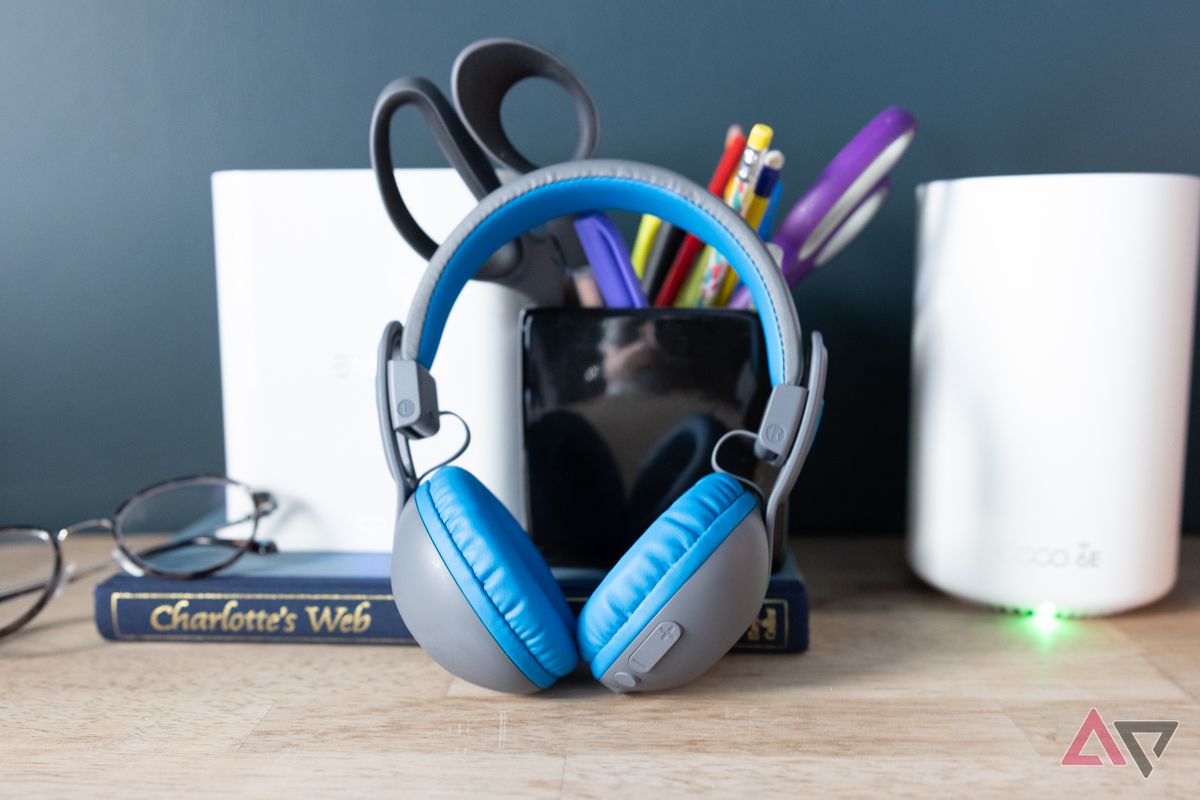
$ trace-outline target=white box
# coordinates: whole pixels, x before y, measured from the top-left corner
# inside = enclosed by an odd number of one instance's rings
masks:
[[[217,172],[212,177],[226,462],[228,475],[276,494],[281,509],[265,521],[262,533],[287,550],[390,551],[397,495],[384,461],[374,402],[375,355],[379,338],[388,320],[405,321],[409,303],[427,264],[402,241],[384,212],[371,171],[357,170]],[[520,434],[518,314],[523,302],[515,292],[488,283],[470,282],[452,312],[432,371],[438,382],[440,407],[461,414],[471,426],[472,446],[457,463],[475,473],[524,523],[523,475],[520,466]],[[397,170],[397,180],[418,222],[436,238],[444,237],[476,203],[453,170]],[[461,443],[461,427],[448,419],[438,437],[413,449],[419,470],[431,466]]]

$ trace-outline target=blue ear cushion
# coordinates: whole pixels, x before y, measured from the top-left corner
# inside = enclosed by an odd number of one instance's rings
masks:
[[[458,467],[444,467],[418,488],[415,497],[420,516],[430,537],[459,588],[493,638],[518,668],[537,686],[545,688],[574,669],[579,660],[573,634],[573,618],[562,593],[543,559],[519,524],[497,498],[470,473]]]
[[[686,492],[655,521],[615,565],[585,604],[577,623],[577,638],[580,652],[595,677],[600,677],[671,598],[728,536],[757,507],[757,498],[730,475],[716,473],[705,476]]]

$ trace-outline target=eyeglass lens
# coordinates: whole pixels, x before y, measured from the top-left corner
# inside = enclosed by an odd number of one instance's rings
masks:
[[[221,566],[236,558],[253,537],[257,523],[257,513],[253,495],[247,487],[219,479],[198,478],[154,488],[134,498],[119,513],[116,520],[116,533],[124,546],[138,555],[140,561],[151,569],[173,573],[198,572]]]

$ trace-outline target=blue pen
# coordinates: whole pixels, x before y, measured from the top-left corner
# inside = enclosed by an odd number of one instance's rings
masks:
[[[592,213],[578,216],[573,222],[580,244],[589,263],[606,305],[612,308],[644,308],[649,305],[645,294],[634,270],[625,241],[615,223],[602,213]]]
[[[760,237],[766,241],[770,239],[770,234],[779,205],[783,189],[783,181],[780,177],[776,182],[769,199],[767,208],[761,221],[757,231]]]

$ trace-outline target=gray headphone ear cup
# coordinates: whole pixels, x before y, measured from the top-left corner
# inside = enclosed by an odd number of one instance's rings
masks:
[[[479,619],[453,578],[429,536],[418,510],[415,495],[408,499],[397,520],[394,538],[392,564],[392,586],[396,604],[402,619],[415,640],[441,666],[458,677],[493,690],[514,693],[532,693],[540,690],[511,661]]]
[[[745,632],[760,611],[769,575],[768,543],[761,508],[755,496],[730,475],[712,473],[698,481],[643,533],[593,592],[575,622],[580,654],[594,676],[614,691],[653,691],[680,687],[709,669]]]
[[[766,531],[761,511],[756,509],[746,516],[691,577],[682,585],[598,679],[608,688],[618,693],[668,690],[688,684],[706,672],[720,660],[745,633],[760,611],[769,581],[769,562]]]

